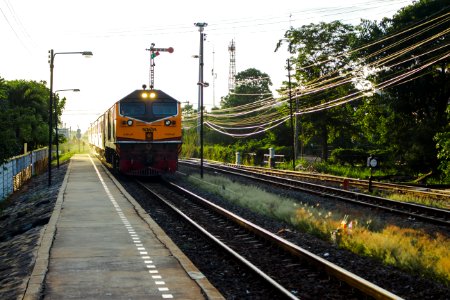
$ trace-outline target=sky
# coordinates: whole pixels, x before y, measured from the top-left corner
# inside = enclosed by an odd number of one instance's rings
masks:
[[[230,61],[229,44],[234,39],[236,48],[236,73],[252,67],[271,76],[273,93],[287,79],[286,62],[288,55],[286,46],[274,52],[277,43],[290,27],[297,28],[306,24],[337,20],[356,25],[362,19],[377,20],[391,16],[402,7],[411,4],[413,0],[285,0],[269,1],[265,0],[189,1],[178,0],[166,1],[124,0],[0,0],[0,34],[2,42],[0,49],[0,77],[9,80],[19,79],[41,81],[46,81],[49,87],[50,75],[48,53],[51,48],[56,54],[54,61],[53,90],[77,89],[81,92],[60,91],[59,95],[67,99],[66,107],[62,117],[63,126],[85,131],[93,121],[117,101],[145,84],[149,87],[150,54],[147,50],[153,42],[157,48],[173,47],[174,53],[163,52],[155,58],[155,89],[160,89],[183,103],[198,105],[199,59],[192,56],[199,55],[200,33],[194,23],[206,23],[204,49],[204,81],[210,85],[204,89],[204,104],[207,110],[220,105],[220,98],[228,95],[228,85]],[[75,52],[92,51],[94,56],[87,58],[77,54],[62,54],[62,52]]]

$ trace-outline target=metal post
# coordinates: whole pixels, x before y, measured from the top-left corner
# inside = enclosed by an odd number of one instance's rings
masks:
[[[269,157],[268,162],[269,168],[274,168],[275,166],[275,149],[273,148],[269,148]]]
[[[295,149],[296,157],[298,156],[299,146],[299,142],[300,144],[300,159],[303,159],[303,141],[302,143],[303,137],[303,133],[301,136],[300,140],[298,139],[299,135],[299,128],[301,124],[301,118],[297,113],[299,109],[299,101],[297,96],[296,100],[295,111],[296,112],[295,117],[295,131],[294,136],[296,137],[295,142]]]
[[[81,55],[89,57],[93,55],[91,51],[68,52],[60,52],[54,53],[53,49],[52,48],[49,52],[50,75],[50,87],[49,110],[49,142],[48,165],[48,184],[50,187],[51,183],[51,155],[52,139],[52,135],[53,131],[52,128],[53,124],[52,119],[53,110],[52,105],[54,95],[53,94],[53,75],[54,61],[54,57],[58,54],[81,54]],[[59,165],[59,160],[58,163]]]
[[[235,152],[235,163],[236,165],[240,165],[241,163],[241,153],[239,152]]]
[[[153,49],[155,45],[156,44],[152,43],[150,49],[146,49],[150,51],[150,80],[149,84],[150,90],[153,90],[154,86],[154,78],[155,64],[154,59],[156,54],[155,53],[153,50]]]
[[[200,37],[199,63],[199,83],[198,81],[199,89],[199,100],[200,122],[200,175],[202,179],[203,177],[203,123],[203,89],[204,85],[203,78],[203,64],[204,66],[203,57],[203,50],[204,32],[203,34],[204,29],[207,25],[207,23],[195,23],[195,26],[199,27]]]
[[[216,107],[215,104],[215,80],[217,77],[217,73],[215,73],[215,52],[213,48],[212,56],[213,55],[212,59],[213,65],[212,72],[213,88],[213,105],[214,109]]]
[[[56,147],[56,151],[57,165],[58,170],[59,168],[59,143],[58,126],[58,116],[57,103],[57,99],[55,94],[54,97],[54,101],[55,119],[55,129]]]
[[[49,135],[48,156],[48,184],[50,187],[51,183],[51,158],[52,138],[53,128],[52,123],[53,107],[52,109],[53,97],[53,79],[54,57],[54,52],[52,48],[50,51],[49,64],[50,62],[50,88],[49,109]]]

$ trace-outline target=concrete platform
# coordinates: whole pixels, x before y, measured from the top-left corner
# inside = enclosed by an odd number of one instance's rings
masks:
[[[24,299],[214,299],[222,299],[221,295],[193,265],[137,203],[95,158],[85,155],[77,155],[72,158],[52,216],[42,237],[35,267]]]

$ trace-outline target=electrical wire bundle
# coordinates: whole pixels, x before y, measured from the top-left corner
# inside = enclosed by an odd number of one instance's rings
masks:
[[[301,104],[293,114],[302,115],[333,108],[365,97],[369,97],[385,89],[409,82],[430,73],[429,67],[450,57],[448,37],[450,30],[450,13],[445,13],[373,42],[353,50],[347,51],[310,65],[298,68],[302,71],[341,59],[347,61],[341,68],[334,70],[308,82],[297,82],[297,87],[291,90],[292,98]],[[271,97],[236,107],[216,110],[206,113],[204,124],[217,132],[234,137],[246,137],[262,133],[280,125],[290,118],[288,106],[289,98],[286,90],[279,99],[275,99]],[[348,94],[328,99],[333,90],[343,86],[348,90]],[[183,120],[189,124],[197,120],[197,115]],[[356,59],[349,58],[364,51],[365,55]],[[379,82],[375,81],[379,74],[383,74],[383,81]],[[372,52],[368,50],[374,47],[378,48]],[[301,101],[307,97],[309,101]]]

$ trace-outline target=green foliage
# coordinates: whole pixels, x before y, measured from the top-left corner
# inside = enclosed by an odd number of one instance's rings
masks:
[[[368,141],[378,148],[390,151],[399,165],[412,172],[423,172],[436,171],[439,165],[435,137],[437,132],[443,132],[443,128],[446,124],[448,115],[445,111],[450,94],[450,73],[445,71],[449,66],[450,60],[447,58],[416,73],[414,80],[395,85],[366,100],[357,109],[358,121],[364,135]],[[360,35],[361,39],[359,45],[366,44],[392,34],[398,34],[394,38],[363,49],[358,55],[367,55],[384,48],[378,55],[373,55],[369,62],[385,57],[421,42],[448,29],[448,21],[440,24],[436,22],[401,33],[405,29],[409,29],[437,17],[442,16],[449,12],[448,0],[421,0],[400,10],[392,19],[385,19],[378,24],[366,21],[359,26]],[[411,48],[407,57],[401,57],[402,61],[409,57],[417,57],[417,59],[395,64],[382,72],[373,80],[377,82],[382,82],[393,78],[434,59],[445,53],[445,49],[439,48],[447,43],[445,36],[440,39],[431,40],[420,48]],[[427,50],[435,50],[427,54]]]
[[[11,109],[9,108],[8,95],[8,87],[6,81],[0,77],[0,135],[0,165],[7,159],[17,154],[20,149],[18,144],[15,139],[14,131],[10,124],[13,124]]]
[[[205,146],[204,149],[204,157],[211,160],[224,162],[227,163],[234,163],[235,159],[235,151],[233,146],[225,146],[214,145],[210,146]]]
[[[348,164],[353,166],[358,165],[364,165],[368,156],[367,152],[361,149],[349,149],[337,148],[339,149],[334,149],[331,153],[331,162],[341,164]]]
[[[364,164],[356,166],[347,165],[343,165],[329,162],[322,161],[320,162],[315,162],[311,164],[306,164],[306,168],[313,170],[316,172],[346,177],[353,178],[368,179],[370,175],[370,169],[366,165],[366,161]],[[382,159],[379,166],[381,167],[374,168],[372,174],[374,178],[388,178],[402,175],[396,167],[384,166]]]
[[[70,160],[71,157],[76,154],[85,154],[89,153],[91,149],[88,145],[87,141],[83,140],[79,140],[75,138],[75,139],[70,140],[66,140],[59,145],[59,149],[60,153],[59,160],[60,164],[62,164]],[[52,166],[56,166],[57,162],[54,158],[52,161]]]
[[[350,50],[356,37],[355,28],[351,26],[338,21],[333,22],[305,25],[297,29],[293,28],[286,32],[285,36],[289,41],[290,52],[295,54],[295,62],[298,67],[295,74],[298,86],[306,85],[311,82],[320,78],[326,74],[333,73],[340,69],[345,67],[351,62],[350,58],[338,57],[340,53]],[[313,141],[321,147],[321,156],[325,161],[328,157],[330,143],[336,143],[350,148],[353,144],[351,138],[357,134],[357,129],[353,124],[353,110],[351,106],[346,105],[332,109],[322,110],[302,116],[303,139]],[[311,107],[349,94],[355,90],[351,82],[332,89],[327,89],[319,94],[310,94],[300,97],[301,106]],[[325,61],[318,65],[319,61]]]
[[[183,129],[183,134],[182,132],[183,139],[182,150],[180,155],[183,157],[188,158],[199,157],[198,151],[197,150],[197,146],[198,142],[197,137],[198,137],[195,129]]]
[[[0,115],[2,122],[0,122],[0,162],[10,157],[20,154],[24,143],[28,143],[28,150],[33,150],[48,144],[48,109],[49,91],[43,82],[28,81],[20,80],[6,81],[0,78]],[[58,115],[60,115],[65,102],[56,98]]]
[[[250,139],[246,140],[240,140],[235,143],[221,144],[223,143],[204,143],[204,158],[212,160],[231,163],[235,163],[236,152],[240,152],[241,156],[241,163],[248,165],[263,165],[264,155],[269,153],[269,148],[274,148],[276,154],[285,155],[286,159],[291,159],[291,150],[290,146],[278,146],[272,143],[267,139],[260,140],[256,139]],[[200,157],[200,146],[199,146],[197,133],[195,129],[183,130],[183,141],[181,157],[186,158]],[[210,140],[209,134],[214,133],[209,131],[205,140]]]
[[[436,145],[438,152],[437,156],[440,162],[439,167],[438,167],[442,174],[441,179],[443,183],[450,183],[450,105],[447,109],[448,115],[448,123],[446,127],[444,132],[437,133],[434,139],[436,141]]]
[[[227,108],[234,107],[250,103],[267,98],[273,96],[269,88],[272,84],[272,83],[268,75],[254,68],[251,68],[244,71],[238,73],[235,78],[236,80],[236,87],[233,92],[228,95],[221,100],[222,108]]]
[[[393,155],[390,151],[377,149],[373,150],[357,149],[356,148],[350,149],[338,148],[331,151],[331,156],[330,163],[335,163],[339,165],[362,166],[366,166],[367,158],[371,155],[377,159],[381,165],[386,168],[391,167],[395,167],[395,161],[392,160]]]

